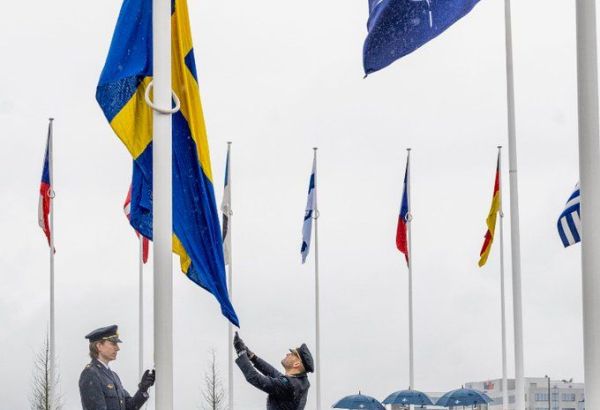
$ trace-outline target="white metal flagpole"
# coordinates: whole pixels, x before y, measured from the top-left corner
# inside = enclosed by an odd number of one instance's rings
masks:
[[[315,165],[314,180],[314,211],[313,216],[315,224],[315,303],[315,315],[316,337],[316,392],[317,410],[321,410],[321,387],[320,356],[320,306],[319,302],[320,298],[319,293],[319,257],[318,234],[318,226],[319,212],[317,202],[318,181],[317,174],[317,147],[314,147],[314,161]]]
[[[600,246],[600,186],[600,159],[598,86],[596,17],[595,0],[577,0],[576,5],[577,31],[578,105],[580,187],[581,203],[581,232],[583,304],[584,371],[585,377],[585,408],[596,409],[600,408],[600,347],[598,343],[600,335],[600,254],[597,250]]]
[[[139,243],[139,287],[138,291],[139,293],[138,297],[139,301],[139,311],[138,309],[139,319],[138,331],[139,347],[138,357],[139,363],[139,377],[143,376],[144,369],[143,365],[144,353],[144,303],[143,293],[144,289],[143,282],[143,245],[144,239],[142,235],[138,235]]]
[[[223,213],[227,213],[227,221],[226,246],[228,253],[227,257],[228,269],[228,284],[229,298],[233,304],[233,268],[232,263],[233,259],[232,255],[232,218],[231,197],[232,193],[231,180],[231,148],[232,142],[229,140],[227,151],[226,183],[228,191],[225,195],[227,195],[227,209],[223,209]],[[229,405],[229,410],[234,410],[234,388],[233,363],[234,351],[232,342],[233,338],[233,325],[229,320],[228,325],[228,342],[227,344],[229,348],[228,373]]]
[[[515,354],[515,410],[525,410],[524,365],[523,341],[522,306],[521,280],[520,238],[519,223],[518,186],[516,140],[515,111],[514,84],[512,49],[512,36],[510,0],[505,0],[505,34],[506,56],[507,101],[508,137],[509,161],[510,205],[511,237],[511,251],[513,298],[514,334]]]
[[[50,256],[50,326],[49,333],[50,375],[50,398],[52,403],[56,396],[54,391],[56,379],[56,349],[55,345],[56,341],[55,334],[55,293],[54,248],[54,200],[55,196],[53,182],[53,122],[54,118],[49,118],[48,139],[48,164],[50,191],[46,194],[51,198],[50,214],[49,216],[50,234],[50,248],[49,252]]]
[[[172,236],[172,117],[168,110],[161,112],[154,110],[153,115],[153,244],[154,266],[154,357],[156,373],[156,410],[173,410],[173,329]],[[153,74],[154,104],[160,107],[170,108],[172,103],[171,72],[171,1],[153,0]]]
[[[411,227],[412,223],[411,194],[411,183],[410,158],[411,148],[407,148],[407,195],[408,213],[407,217],[408,247],[408,269],[409,273],[408,278],[408,292],[409,314],[409,386],[411,390],[414,389],[414,346],[413,339],[414,341],[413,330],[413,297],[412,270],[413,264]]]
[[[500,219],[499,223],[500,239],[500,269],[501,301],[501,325],[502,331],[501,335],[502,339],[501,345],[502,347],[502,392],[503,402],[502,409],[507,410],[509,400],[507,378],[507,357],[506,334],[505,292],[505,283],[504,260],[504,244],[503,221],[504,216],[503,209],[502,183],[501,160],[501,152],[502,146],[498,146],[498,162],[499,184],[499,192],[500,202],[499,213]]]

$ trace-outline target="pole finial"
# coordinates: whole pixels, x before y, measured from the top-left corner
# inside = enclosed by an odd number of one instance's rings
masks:
[[[230,145],[232,144],[232,141],[227,141],[227,144]]]
[[[318,147],[313,147],[314,152],[315,151],[318,150]]]
[[[49,120],[50,122],[54,121],[54,117],[49,117]]]
[[[498,149],[502,149],[502,145],[498,145],[497,147]]]

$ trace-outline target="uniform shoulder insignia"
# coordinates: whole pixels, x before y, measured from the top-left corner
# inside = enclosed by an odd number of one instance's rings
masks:
[[[113,389],[114,387],[114,385],[112,384],[108,384],[107,387],[109,389]]]
[[[89,369],[91,366],[91,364],[88,364],[84,367],[87,369]]]

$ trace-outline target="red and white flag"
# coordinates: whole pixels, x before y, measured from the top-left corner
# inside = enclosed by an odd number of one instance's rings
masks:
[[[52,246],[51,239],[51,235],[50,214],[52,211],[52,200],[54,196],[52,184],[51,164],[52,158],[51,144],[52,140],[52,123],[50,123],[48,132],[47,143],[39,193],[38,214],[38,224],[42,229],[47,239],[49,246]]]
[[[136,234],[138,238],[142,237],[142,257],[143,263],[147,263],[149,252],[149,240],[141,234],[136,230]],[[130,186],[124,205],[124,212],[128,220],[130,220],[131,199],[131,195],[132,191]]]
[[[411,217],[410,213],[409,182],[409,175],[410,157],[407,155],[407,160],[405,173],[403,187],[403,192],[397,227],[396,238],[396,245],[398,250],[404,254],[408,266],[410,263],[410,259],[408,242],[407,225],[410,221]]]

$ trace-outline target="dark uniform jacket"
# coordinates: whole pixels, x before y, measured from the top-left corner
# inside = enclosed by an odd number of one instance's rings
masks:
[[[81,374],[79,381],[79,387],[83,410],[139,410],[149,397],[147,393],[137,392],[132,398],[129,394],[123,387],[117,374],[103,365],[98,360],[94,359],[84,369]]]
[[[310,386],[306,373],[292,376],[283,375],[269,364],[255,355],[251,361],[244,352],[235,361],[243,373],[247,381],[254,386],[268,394],[267,405],[267,410],[300,410],[304,409],[306,404],[308,391]]]

